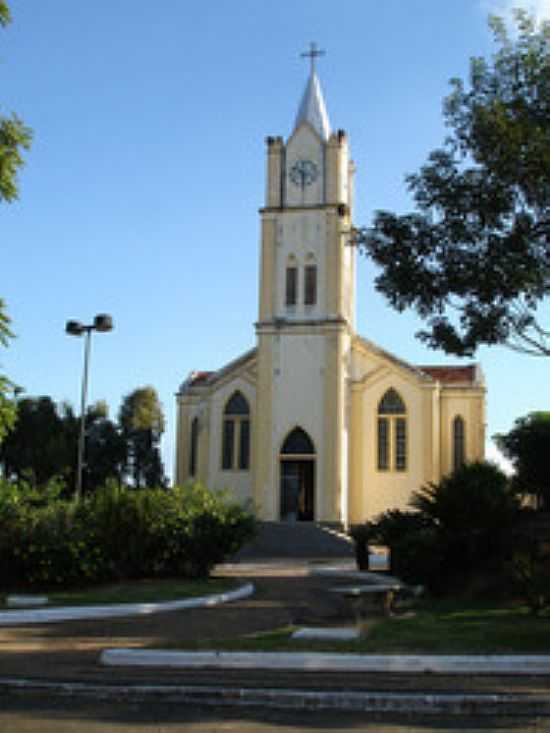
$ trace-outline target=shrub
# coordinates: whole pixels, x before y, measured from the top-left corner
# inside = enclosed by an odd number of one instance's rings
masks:
[[[434,521],[438,529],[439,551],[443,559],[447,584],[456,586],[459,581],[463,585],[468,585],[469,579],[476,575],[501,573],[506,559],[511,555],[513,544],[513,530],[519,519],[519,504],[511,489],[508,479],[495,464],[481,462],[465,465],[445,478],[437,485],[429,484],[413,494],[410,504],[425,517]]]
[[[128,578],[180,576],[196,577],[208,575],[214,565],[236,551],[255,532],[255,521],[252,515],[222,493],[216,494],[197,484],[171,490],[159,489],[132,490],[112,482],[91,496],[82,498],[77,502],[59,499],[59,486],[50,486],[49,503],[27,486],[0,482],[0,536],[1,584],[4,588],[65,586]]]
[[[437,535],[434,522],[420,513],[389,510],[380,515],[373,521],[354,527],[350,533],[355,542],[356,555],[360,569],[368,569],[368,564],[363,565],[359,564],[359,558],[368,562],[368,545],[384,545],[390,548],[390,572],[408,583],[428,583],[427,578],[432,576],[439,567],[439,554],[436,550]]]
[[[359,533],[356,529],[354,534],[362,543],[385,544],[391,548],[391,572],[409,583],[421,583],[434,593],[457,592],[476,588],[477,592],[504,580],[506,563],[512,556],[515,529],[519,516],[519,506],[505,475],[493,464],[479,462],[466,465],[443,479],[438,485],[429,484],[414,492],[410,504],[414,512],[388,511],[363,526]]]
[[[524,535],[519,540],[513,554],[509,567],[514,588],[525,601],[534,615],[541,615],[550,605],[550,556],[543,553],[541,549],[541,543],[536,539]]]

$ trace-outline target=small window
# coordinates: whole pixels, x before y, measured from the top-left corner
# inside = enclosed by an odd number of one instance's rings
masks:
[[[297,302],[297,274],[298,272],[296,267],[292,266],[286,268],[286,306],[295,306]]]
[[[456,416],[453,421],[453,468],[456,472],[465,462],[465,428],[464,419],[460,416]]]
[[[224,412],[222,431],[222,470],[248,470],[250,462],[250,421],[249,417],[250,411],[248,402],[241,392],[236,391],[227,402]]]
[[[190,448],[189,475],[193,477],[196,475],[197,462],[198,446],[198,434],[199,424],[198,417],[195,417],[192,421],[191,425]]]
[[[305,270],[304,305],[315,305],[317,301],[317,265],[306,265]]]

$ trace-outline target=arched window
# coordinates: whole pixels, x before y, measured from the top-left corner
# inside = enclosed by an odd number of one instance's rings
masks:
[[[193,477],[196,475],[198,452],[198,444],[199,422],[198,417],[194,417],[191,423],[190,448],[189,467],[189,475]]]
[[[378,441],[378,470],[386,470],[405,471],[407,467],[407,428],[406,407],[400,395],[391,387],[383,396],[378,405],[378,431],[377,435]]]
[[[461,467],[465,462],[465,426],[464,419],[460,416],[456,416],[453,421],[452,427],[453,439],[453,468],[455,471]]]
[[[292,307],[296,305],[298,297],[298,269],[296,260],[294,256],[290,255],[287,260],[286,271],[286,286],[285,303],[287,307]]]
[[[307,433],[299,427],[296,427],[289,433],[284,442],[281,449],[281,455],[314,455],[315,453],[313,443]]]
[[[313,254],[309,254],[307,258],[304,273],[304,304],[308,306],[316,305],[317,300],[317,266],[315,263],[315,259]]]
[[[240,391],[236,391],[227,402],[224,412],[223,420],[222,465],[222,470],[248,470],[250,457],[250,431],[249,406],[247,401]]]

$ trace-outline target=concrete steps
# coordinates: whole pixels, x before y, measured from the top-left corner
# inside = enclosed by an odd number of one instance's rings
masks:
[[[237,561],[250,561],[255,560],[278,559],[320,560],[354,559],[353,543],[350,538],[346,536],[341,528],[329,527],[316,522],[259,522],[259,534],[253,541],[241,549],[233,559]]]

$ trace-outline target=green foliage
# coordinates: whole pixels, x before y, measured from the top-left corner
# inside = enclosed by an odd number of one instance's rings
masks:
[[[254,517],[222,493],[214,494],[197,484],[169,490],[161,489],[131,490],[112,482],[93,494],[76,501],[62,499],[62,484],[52,481],[40,491],[30,483],[0,480],[0,585],[5,588],[70,586],[133,578],[206,577],[214,566],[239,549],[242,544],[253,536],[255,525]]]
[[[471,533],[478,531],[493,533],[500,529],[507,531],[516,521],[519,504],[510,489],[507,477],[495,464],[484,462],[475,462],[464,465],[451,474],[443,478],[438,485],[431,483],[414,492],[410,502],[412,507],[447,531],[460,533],[466,530]]]
[[[9,8],[5,0],[0,0],[0,25],[5,26],[11,21],[11,16]]]
[[[72,487],[75,481],[78,436],[81,423],[69,405],[57,406],[49,396],[35,398],[24,398],[17,401],[17,421],[15,427],[0,446],[0,460],[5,476],[19,480],[27,478],[37,486],[44,486],[55,477],[63,477],[67,486]],[[105,484],[109,478],[121,479],[126,458],[126,444],[118,428],[108,419],[106,403],[97,403],[88,408],[86,415],[86,463],[83,473],[83,485],[85,493]]]
[[[10,116],[0,116],[0,201],[10,202],[18,197],[17,174],[18,169],[23,165],[22,149],[29,149],[32,137],[32,133],[14,113]],[[16,410],[14,402],[10,395],[14,388],[13,383],[5,376],[0,373],[0,443],[14,426],[16,417]],[[10,322],[5,310],[5,303],[0,298],[0,346],[7,347],[9,340],[13,335],[8,327]],[[5,0],[0,0],[0,26],[6,27],[11,21],[11,16],[8,4]]]
[[[391,551],[390,560],[390,572],[408,583],[434,585],[431,581],[440,570],[440,555],[434,549],[437,539],[436,523],[429,517],[417,512],[406,512],[398,510],[389,510],[379,515],[375,520],[353,528],[351,535],[355,541],[356,551],[360,557],[368,556],[368,545],[380,545],[389,547]]]
[[[112,478],[121,483],[127,459],[127,445],[119,426],[109,419],[107,404],[99,402],[89,408],[86,415],[85,467],[83,471],[83,492],[89,493],[104,485]],[[73,444],[76,445],[78,431],[74,429],[73,434]]]
[[[536,497],[538,509],[545,509],[550,508],[550,455],[548,451],[550,444],[550,412],[533,412],[526,416],[517,419],[510,433],[493,436],[500,450],[511,460],[515,470],[515,475],[513,479],[513,486],[520,495],[529,494]]]
[[[22,150],[30,148],[32,137],[32,131],[13,113],[9,116],[0,116],[0,201],[10,202],[18,198],[17,171],[23,164]],[[0,0],[0,26],[6,26],[12,21],[9,8],[5,0]]]
[[[55,404],[48,396],[36,398],[27,398],[19,400],[17,404],[17,424],[0,447],[0,460],[3,466],[5,475],[9,477],[15,476],[19,479],[27,478],[37,485],[45,484],[56,475],[68,475],[74,460],[72,446],[63,429],[63,422]]]
[[[32,136],[31,130],[13,113],[10,117],[0,117],[0,201],[12,202],[18,198],[17,172],[24,162],[21,150],[30,148]]]
[[[365,543],[388,545],[391,551],[391,572],[409,583],[422,584],[434,593],[473,591],[487,588],[487,577],[497,585],[505,575],[505,564],[512,554],[514,533],[519,517],[519,506],[504,474],[495,465],[481,462],[465,465],[442,480],[438,485],[430,484],[413,493],[410,503],[415,512],[389,511],[363,526],[359,535]]]
[[[135,487],[164,485],[165,481],[164,472],[160,455],[160,439],[165,428],[165,423],[162,408],[155,389],[149,385],[135,390],[124,398],[119,413],[119,421],[121,429],[127,448],[127,471],[131,476]]]
[[[16,409],[14,400],[11,395],[15,387],[8,378],[0,373],[0,444],[15,424],[16,418]],[[9,327],[10,321],[5,309],[5,305],[2,299],[0,299],[0,346],[7,347],[13,335]]]
[[[550,608],[550,558],[548,554],[544,555],[541,550],[540,542],[524,536],[523,540],[515,550],[510,564],[512,580],[521,597],[525,599],[533,615],[541,615],[546,609]]]
[[[410,505],[435,524],[434,545],[441,559],[442,574],[432,579],[432,585],[438,589],[471,585],[484,576],[492,575],[495,580],[502,574],[505,561],[512,551],[512,535],[519,516],[519,505],[506,477],[498,467],[491,463],[478,462],[465,465],[442,480],[438,485],[430,484],[413,493]]]
[[[383,269],[375,284],[398,311],[412,306],[427,323],[428,329],[418,334],[429,346],[460,355],[471,355],[479,344],[507,343],[513,349],[536,355],[550,356],[550,329],[537,321],[537,309],[550,291],[550,54],[550,21],[537,26],[525,13],[516,12],[517,39],[510,40],[501,21],[494,17],[491,23],[498,49],[491,62],[479,57],[471,60],[469,88],[459,79],[451,80],[453,91],[444,103],[444,117],[450,132],[442,148],[434,150],[419,172],[406,178],[418,212],[401,216],[384,210],[376,213],[373,228],[356,231],[355,242]]]

